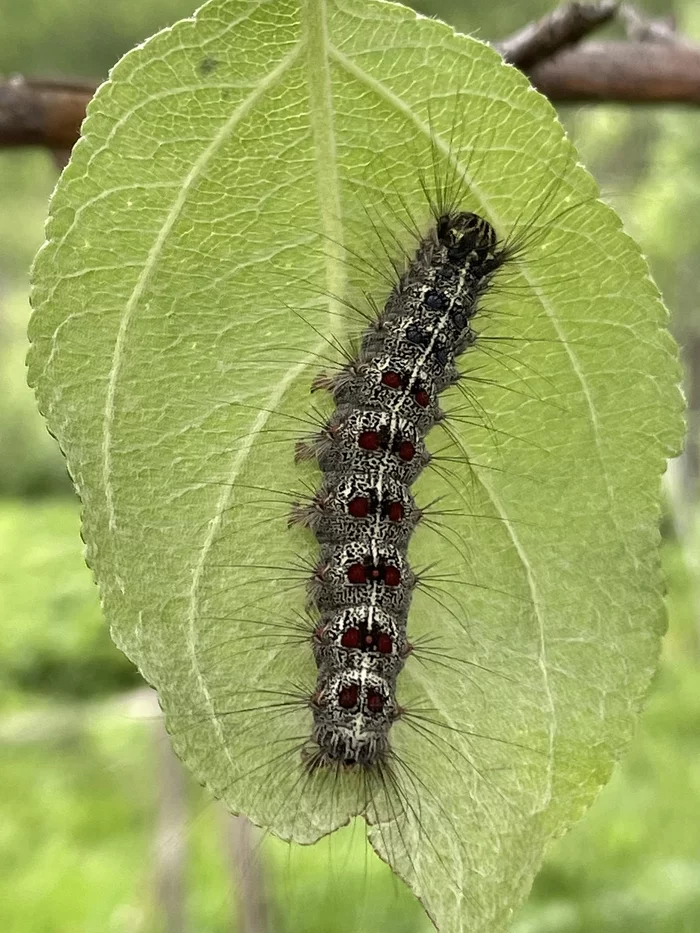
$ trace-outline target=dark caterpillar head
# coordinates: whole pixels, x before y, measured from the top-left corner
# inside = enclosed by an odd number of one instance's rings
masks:
[[[313,738],[320,752],[315,765],[341,764],[349,767],[357,765],[369,766],[383,760],[388,752],[388,731],[399,713],[395,699],[393,683],[380,675],[358,670],[349,670],[329,673],[313,698],[312,705],[314,723]]]
[[[488,221],[476,214],[469,212],[446,213],[438,218],[436,229],[439,244],[447,249],[449,260],[456,262],[464,260],[472,254],[477,260],[486,256],[495,249],[497,241],[496,232]]]

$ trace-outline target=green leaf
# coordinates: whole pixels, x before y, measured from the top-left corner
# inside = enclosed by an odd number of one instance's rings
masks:
[[[277,627],[304,609],[303,562],[313,563],[316,547],[307,532],[286,526],[287,493],[319,483],[317,470],[294,464],[294,435],[305,431],[309,387],[333,341],[352,333],[346,306],[366,290],[380,305],[388,291],[381,251],[409,243],[409,216],[424,228],[429,214],[422,187],[460,177],[464,205],[487,216],[501,235],[523,236],[526,251],[485,302],[482,331],[508,341],[483,341],[464,358],[471,409],[430,445],[451,458],[415,485],[420,503],[442,495],[443,527],[418,529],[410,554],[414,566],[438,562],[436,588],[416,593],[409,622],[410,638],[437,637],[444,655],[435,663],[410,661],[400,678],[399,701],[428,711],[429,720],[399,721],[392,730],[396,778],[373,784],[374,798],[364,809],[372,844],[417,894],[441,930],[501,931],[528,890],[547,842],[583,814],[627,743],[655,665],[664,619],[657,554],[659,475],[681,436],[677,361],[660,299],[639,253],[576,160],[550,105],[490,48],[396,5],[359,0],[339,4],[213,0],[197,13],[124,57],[93,100],[80,142],[54,196],[45,245],[35,264],[29,376],[49,425],[64,450],[84,507],[83,534],[114,639],[158,689],[176,749],[186,763],[230,807],[284,837],[310,843],[363,808],[367,788],[356,774],[306,776],[297,749],[311,728],[308,709],[282,705],[300,683],[311,691],[315,672],[309,644],[281,638]],[[466,400],[452,390],[444,402],[452,409]]]

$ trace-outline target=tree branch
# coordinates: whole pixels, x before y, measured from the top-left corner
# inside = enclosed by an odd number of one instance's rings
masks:
[[[596,3],[573,2],[559,8],[534,23],[528,25],[512,36],[494,45],[507,61],[525,71],[567,47],[577,43],[587,35],[609,21],[616,15],[618,8],[618,0],[602,0]]]
[[[8,81],[0,84],[0,143],[1,147],[37,145],[55,150],[70,149],[78,138],[80,127],[85,115],[85,109],[97,86],[95,82],[75,81],[28,80],[16,75]]]
[[[612,0],[600,0],[594,3],[568,3],[495,45],[508,61],[527,73],[534,85],[553,102],[599,102],[700,104],[700,45],[676,35],[671,20],[647,20],[633,5]],[[59,165],[63,163],[78,137],[86,106],[96,89],[98,82],[33,80],[17,76],[0,83],[0,147],[42,146],[52,151]],[[623,23],[630,38],[626,41],[580,42],[582,38],[615,17]]]
[[[700,105],[700,47],[689,43],[633,42],[611,42],[585,43],[536,66],[529,75],[534,85],[553,101],[648,103],[678,103]]]

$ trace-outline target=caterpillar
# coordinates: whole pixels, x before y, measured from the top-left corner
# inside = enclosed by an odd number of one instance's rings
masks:
[[[531,592],[520,567],[487,571],[474,558],[474,540],[493,553],[533,517],[510,513],[506,524],[484,484],[484,476],[502,474],[501,437],[523,451],[538,451],[537,437],[521,437],[514,421],[492,420],[488,393],[503,382],[513,404],[561,414],[552,383],[538,372],[541,347],[560,347],[557,334],[530,341],[527,309],[539,310],[530,283],[521,277],[521,256],[546,282],[550,229],[591,197],[585,187],[562,201],[557,196],[569,181],[573,149],[532,192],[529,209],[506,224],[475,196],[466,179],[479,148],[457,126],[461,111],[457,98],[446,133],[432,128],[425,173],[425,151],[416,153],[416,204],[387,196],[360,216],[374,236],[366,251],[343,247],[343,263],[372,285],[330,296],[347,334],[344,340],[321,330],[315,311],[329,296],[282,266],[267,272],[280,278],[280,307],[322,339],[312,356],[280,334],[279,346],[231,364],[233,376],[245,366],[292,369],[304,374],[298,389],[268,409],[250,403],[243,392],[211,399],[221,409],[238,408],[263,428],[229,438],[227,460],[254,444],[255,453],[234,478],[206,463],[202,480],[231,490],[206,566],[195,651],[209,706],[180,695],[169,700],[180,709],[171,731],[179,748],[201,748],[207,764],[224,750],[227,766],[208,784],[227,801],[241,794],[247,801],[239,811],[286,842],[313,843],[357,817],[373,849],[412,890],[436,925],[457,896],[464,917],[500,912],[497,876],[488,876],[490,862],[508,840],[507,824],[539,806],[538,787],[546,785],[548,715],[539,692],[538,634]],[[337,250],[314,228],[307,249],[309,260]],[[291,306],[284,293],[294,275],[312,297]],[[501,613],[507,624],[478,631],[485,609]],[[245,537],[252,546],[231,563],[229,545]],[[200,731],[213,725],[220,735],[212,748],[200,743]],[[453,834],[454,805],[473,832]],[[439,785],[459,787],[453,805]],[[538,478],[516,475],[525,490]],[[346,323],[359,317],[362,325],[355,333]],[[295,462],[296,482],[283,479]],[[264,294],[251,278],[250,294]]]
[[[514,789],[521,777],[542,770],[544,760],[538,713],[518,680],[535,662],[521,646],[533,637],[518,620],[531,612],[531,596],[506,580],[473,579],[468,552],[444,519],[462,514],[482,529],[504,523],[498,514],[468,506],[475,464],[449,425],[462,420],[498,445],[501,432],[470,387],[484,385],[473,361],[481,350],[512,373],[509,354],[499,349],[499,341],[516,339],[510,327],[491,337],[483,326],[499,312],[487,299],[510,292],[525,301],[519,282],[502,274],[542,237],[541,219],[562,182],[560,173],[533,200],[532,215],[501,236],[483,215],[466,208],[463,179],[443,176],[438,152],[430,151],[435,190],[427,196],[428,220],[408,223],[415,246],[390,264],[400,269],[389,289],[384,274],[363,307],[344,301],[366,321],[362,333],[343,347],[328,337],[333,359],[307,380],[304,391],[331,402],[332,410],[317,411],[308,420],[291,411],[272,410],[260,445],[269,444],[271,468],[281,455],[321,470],[309,478],[308,492],[265,484],[260,474],[237,479],[229,515],[232,536],[244,518],[256,538],[293,534],[298,556],[288,564],[270,564],[252,555],[246,564],[230,567],[232,582],[214,600],[235,598],[235,610],[206,618],[216,636],[210,640],[205,625],[199,651],[219,723],[237,740],[238,766],[223,794],[250,780],[257,784],[247,813],[264,827],[284,818],[289,826],[282,839],[313,842],[357,814],[367,822],[373,847],[419,894],[422,881],[421,847],[437,862],[449,888],[464,889],[465,877],[478,877],[484,860],[466,838],[459,841],[457,863],[443,834],[452,817],[421,773],[419,758],[429,755],[461,786],[475,785],[474,818],[488,824],[497,807],[508,813],[517,808]],[[408,690],[402,684],[405,665],[431,672],[430,681],[459,680],[465,694],[480,695],[488,683],[514,711],[512,720],[535,721],[535,735],[522,728],[522,740],[505,737],[499,724],[481,716],[445,722],[443,710],[424,700],[415,676]],[[470,620],[440,586],[445,579],[474,593],[473,606],[485,598],[507,612],[515,642],[511,649],[496,630],[493,646],[474,643]],[[418,527],[434,531],[434,540],[457,555],[458,568],[449,579],[409,565],[408,551]],[[226,681],[227,649],[261,667],[258,685]],[[446,481],[447,501],[423,501],[411,488],[431,468]],[[439,626],[422,610],[419,630],[411,629],[411,603],[416,590],[426,594]],[[426,442],[437,425],[447,431],[448,453]],[[201,723],[197,709],[180,720],[180,738]],[[460,394],[468,410],[440,403],[451,389]],[[550,405],[524,384],[514,395]],[[468,889],[462,896],[481,912],[483,896]],[[299,588],[307,590],[306,610],[295,608]],[[393,738],[397,722],[408,727],[397,748]],[[220,639],[220,621],[235,629],[230,639]],[[292,606],[280,612],[279,599],[293,594]],[[263,582],[267,595],[245,598]],[[305,665],[303,678],[297,672],[303,656],[313,662]],[[300,422],[314,426],[300,437]],[[527,376],[538,373],[526,362]]]
[[[408,612],[416,579],[407,562],[407,548],[418,514],[408,489],[429,461],[423,438],[442,417],[437,396],[460,379],[455,360],[477,339],[471,325],[481,298],[498,269],[507,261],[509,249],[498,245],[495,229],[478,214],[453,210],[439,214],[375,321],[362,337],[359,354],[332,379],[320,378],[314,385],[328,388],[337,407],[320,433],[298,447],[298,457],[316,456],[323,475],[323,487],[309,508],[293,510],[293,519],[311,527],[321,546],[320,562],[308,587],[311,607],[322,615],[314,633],[314,652],[319,674],[311,702],[313,717],[312,750],[304,749],[310,769],[332,766],[386,767],[390,759],[389,731],[402,709],[396,700],[396,682],[411,646],[407,633]]]
[[[518,219],[505,237],[481,214],[466,208],[465,180],[452,169],[459,156],[451,150],[447,170],[435,145],[430,150],[432,184],[422,178],[419,186],[427,203],[429,220],[403,223],[415,243],[409,254],[391,232],[384,236],[383,249],[397,253],[363,307],[343,298],[339,304],[358,312],[366,324],[358,340],[342,347],[327,337],[333,359],[305,383],[304,392],[331,399],[332,408],[303,419],[296,410],[263,410],[231,398],[220,402],[270,416],[256,446],[269,448],[270,475],[281,456],[320,467],[321,477],[309,478],[308,492],[266,484],[260,471],[237,478],[218,549],[245,524],[254,539],[293,537],[297,556],[287,564],[270,564],[256,554],[243,564],[211,562],[211,568],[228,570],[232,582],[211,593],[211,605],[236,602],[226,615],[206,613],[197,651],[218,720],[237,742],[237,768],[223,795],[245,780],[259,780],[248,813],[263,826],[290,812],[288,838],[311,842],[345,822],[344,812],[363,816],[378,833],[378,847],[395,863],[405,859],[404,877],[418,874],[409,837],[436,850],[436,832],[422,811],[421,799],[431,799],[431,789],[415,772],[410,753],[392,746],[392,728],[400,721],[410,728],[413,743],[445,759],[445,766],[463,781],[466,769],[485,787],[484,814],[495,801],[510,806],[502,775],[516,776],[511,760],[514,752],[524,772],[540,766],[541,749],[507,740],[492,722],[486,727],[462,720],[446,727],[435,709],[416,699],[415,688],[402,700],[401,673],[409,662],[460,678],[467,690],[481,691],[484,678],[496,683],[503,698],[519,698],[523,716],[539,721],[518,692],[518,678],[535,663],[515,642],[511,649],[496,631],[494,646],[473,644],[469,620],[440,586],[448,578],[411,568],[407,553],[417,527],[432,529],[436,542],[454,552],[460,565],[449,584],[473,588],[475,606],[482,598],[503,606],[513,620],[531,610],[530,594],[506,581],[473,579],[468,552],[443,519],[452,516],[471,517],[480,528],[504,522],[496,512],[470,505],[472,466],[500,470],[472,460],[449,425],[463,421],[498,447],[499,435],[514,437],[494,424],[471,387],[492,384],[464,362],[480,351],[512,374],[509,354],[497,342],[526,340],[507,329],[491,337],[474,323],[496,317],[500,309],[483,305],[487,297],[511,293],[525,302],[521,284],[502,275],[543,238],[541,223],[566,176],[567,166],[534,196],[531,216]],[[442,477],[449,499],[419,504],[411,489],[429,467]],[[411,632],[411,602],[419,589],[443,620],[437,632],[422,618],[421,631]],[[226,680],[227,651],[250,658],[261,686]],[[197,709],[180,718],[177,736],[188,738],[201,721]],[[447,431],[448,449],[429,450],[428,435],[436,425]],[[509,388],[515,397],[549,405],[531,387]],[[441,407],[440,395],[459,391],[468,414],[459,406]],[[299,364],[287,346],[278,360],[265,356],[265,363]],[[480,746],[474,755],[456,747],[451,735]],[[296,608],[299,588],[307,590],[307,610]],[[232,440],[233,452],[249,442],[244,434]],[[221,621],[232,629],[231,638],[221,639]],[[314,425],[300,439],[299,423]],[[514,628],[521,643],[533,636]],[[307,310],[290,308],[305,323]],[[264,585],[265,596],[245,595]],[[371,256],[365,261],[375,271],[380,263]],[[525,362],[526,376],[540,375]],[[369,220],[380,241],[385,233]],[[348,265],[361,260],[349,251]],[[568,213],[586,198],[564,207]],[[331,813],[314,806],[323,800]]]

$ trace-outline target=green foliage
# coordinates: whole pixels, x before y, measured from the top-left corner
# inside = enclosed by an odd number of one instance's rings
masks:
[[[155,899],[155,875],[176,848],[182,846],[186,853],[184,902],[187,919],[196,933],[230,933],[236,912],[234,879],[226,860],[223,813],[198,787],[188,786],[182,825],[175,819],[158,855],[153,839],[162,777],[157,764],[160,743],[167,740],[151,721],[137,721],[127,706],[83,704],[79,707],[54,708],[55,736],[40,743],[32,741],[33,719],[28,713],[12,729],[0,721],[3,764],[0,788],[4,808],[0,839],[0,889],[4,933],[88,933],[95,931],[165,933]],[[262,850],[269,905],[270,927],[276,933],[328,933],[331,916],[333,933],[355,933],[366,928],[394,933],[428,933],[430,926],[414,899],[399,890],[387,867],[365,852],[362,834],[352,827],[317,846],[292,849],[276,840],[266,840]],[[341,893],[328,879],[329,869],[343,878]]]
[[[26,0],[26,2],[4,4],[0,14],[0,34],[2,38],[2,73],[17,71],[27,74],[57,74],[101,77],[118,57],[152,32],[191,12],[192,0],[150,0],[147,4],[134,0],[121,0],[117,3],[94,3],[89,0]]]
[[[557,845],[536,882],[533,895],[513,933],[694,933],[700,920],[700,888],[695,870],[700,851],[697,835],[687,828],[696,824],[700,800],[700,740],[696,726],[700,712],[697,639],[695,635],[695,658],[678,651],[663,666],[641,728],[629,755],[586,819],[566,838]],[[671,633],[678,642],[691,636],[677,626]],[[687,612],[696,604],[687,602],[684,607]],[[680,575],[671,578],[680,584]]]
[[[47,200],[55,183],[55,168],[49,155],[40,151],[28,152],[8,150],[0,152],[0,279],[4,293],[7,281],[22,281],[25,287],[31,260],[41,243]],[[7,338],[0,328],[0,344]]]
[[[6,74],[16,71],[26,74],[55,74],[103,77],[119,56],[157,30],[192,12],[195,5],[191,0],[121,0],[117,3],[95,3],[90,0],[27,0],[21,3],[5,3],[0,9],[0,50],[2,54],[0,71]],[[488,7],[466,5],[456,0],[423,0],[414,6],[426,15],[439,17],[450,22],[460,31],[477,32],[485,38],[499,38],[551,9],[550,0],[520,0],[516,9],[510,4],[493,4]]]
[[[63,460],[54,441],[47,432],[45,425],[37,415],[35,401],[26,383],[25,359],[26,355],[26,329],[30,311],[25,289],[8,295],[2,302],[3,319],[0,325],[0,397],[2,401],[0,408],[0,494],[31,497],[56,492],[70,493],[70,483]]]
[[[70,492],[70,485],[62,458],[36,411],[35,401],[26,384],[25,359],[27,350],[26,331],[28,318],[27,281],[31,258],[41,243],[47,200],[55,181],[55,169],[48,154],[22,152],[0,152],[0,495],[22,495],[33,496],[56,492]]]
[[[139,679],[132,665],[112,647],[99,610],[97,591],[83,562],[78,532],[79,524],[73,502],[33,505],[6,502],[0,511],[0,604],[3,608],[0,624],[0,687],[6,703],[15,703],[20,692],[45,695],[55,700],[95,696],[118,691],[137,683]]]
[[[628,229],[640,243],[650,262],[665,298],[674,311],[674,331],[686,339],[698,332],[697,306],[700,295],[696,271],[700,255],[700,239],[691,219],[700,208],[697,179],[700,163],[696,142],[700,128],[700,117],[696,113],[670,110],[653,112],[632,111],[620,106],[606,105],[577,114],[572,124],[586,161],[597,177],[606,179],[606,191],[625,218]]]
[[[115,639],[159,691],[178,753],[226,804],[287,837],[311,842],[357,811],[357,787],[330,790],[322,775],[308,782],[294,753],[281,769],[270,748],[293,748],[309,717],[259,716],[259,689],[278,690],[313,676],[310,652],[293,656],[273,639],[252,649],[241,614],[279,620],[303,605],[302,587],[289,591],[282,568],[314,551],[302,530],[286,531],[283,514],[268,518],[253,487],[296,488],[304,474],[294,463],[288,422],[303,411],[316,356],[347,334],[334,298],[381,288],[368,267],[349,266],[339,245],[366,255],[377,245],[367,201],[400,230],[402,206],[422,203],[417,168],[466,173],[465,202],[505,232],[536,216],[540,233],[498,299],[514,348],[506,366],[490,355],[480,369],[479,401],[499,430],[497,445],[488,424],[456,424],[452,472],[421,477],[419,498],[462,497],[448,525],[459,549],[424,535],[411,552],[413,563],[441,560],[440,600],[419,593],[411,617],[411,637],[440,631],[458,659],[496,671],[468,689],[459,664],[432,676],[415,667],[401,675],[402,700],[436,710],[438,740],[397,725],[394,745],[427,792],[401,825],[380,809],[368,813],[372,843],[416,892],[444,930],[501,931],[528,889],[547,843],[584,812],[627,743],[656,661],[663,619],[657,556],[658,477],[680,436],[678,373],[662,307],[638,252],[573,158],[550,106],[488,48],[389,3],[262,5],[235,0],[213,0],[198,15],[125,57],[92,104],[84,136],[53,198],[47,245],[35,265],[30,379],[84,501],[84,536]],[[469,161],[455,162],[468,140]]]

